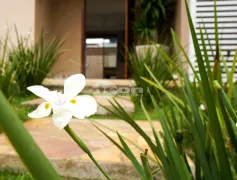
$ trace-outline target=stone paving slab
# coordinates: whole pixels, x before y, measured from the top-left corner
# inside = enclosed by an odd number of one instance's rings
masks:
[[[61,176],[66,177],[78,179],[104,179],[103,175],[98,170],[85,153],[77,146],[64,130],[57,129],[52,123],[50,118],[46,118],[44,119],[37,119],[26,122],[25,126],[33,137],[42,150],[52,163]],[[112,143],[89,122],[89,120],[76,120],[74,119],[69,126],[84,140],[95,157],[104,168],[111,176],[113,180],[129,180],[138,179],[136,172],[131,166],[129,161]],[[6,137],[2,134],[0,137],[0,169],[14,170],[15,172],[26,171],[18,156],[9,143]],[[120,132],[120,134],[128,138],[143,149],[149,148],[148,146],[142,138],[126,123],[120,120],[98,120],[96,121],[116,131]],[[147,121],[138,121],[137,123],[141,126],[143,130],[147,132],[149,136],[152,136],[152,131]],[[138,159],[141,151],[132,145],[128,143],[134,153]],[[104,129],[106,133],[118,142],[117,136],[114,132]],[[156,129],[161,130],[159,122],[154,122]]]
[[[129,86],[131,87],[136,85],[134,80],[126,79],[86,79],[86,85],[89,86],[94,86],[95,84],[99,84],[109,86],[115,86],[113,85],[122,86]],[[63,78],[45,78],[43,82],[43,85],[48,86],[63,86],[64,84],[65,79]]]
[[[96,114],[99,115],[107,115],[111,113],[106,110],[106,109],[101,106],[102,105],[110,109],[113,109],[112,105],[108,102],[110,101],[114,102],[113,98],[115,98],[118,103],[129,113],[134,113],[135,109],[134,103],[132,102],[130,97],[128,96],[115,96],[117,97],[110,96],[96,95],[98,96],[93,96],[98,104],[98,106]],[[36,99],[28,101],[22,103],[23,106],[35,108],[39,107],[37,106],[46,100],[39,98],[37,99]]]

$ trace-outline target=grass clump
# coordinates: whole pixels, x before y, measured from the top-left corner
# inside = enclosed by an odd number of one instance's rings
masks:
[[[40,36],[38,41],[34,44],[32,44],[30,37],[24,37],[18,34],[17,28],[15,26],[15,30],[17,38],[17,43],[15,44],[12,43],[10,38],[9,31],[7,33],[5,38],[0,40],[0,88],[3,92],[6,97],[9,98],[12,96],[21,94],[26,92],[26,89],[28,86],[41,84],[44,79],[50,71],[54,63],[60,56],[63,52],[61,49],[64,41],[59,40],[53,37],[50,37],[42,32]]]
[[[33,179],[30,174],[22,173],[19,174],[6,171],[0,171],[0,180],[33,180]]]

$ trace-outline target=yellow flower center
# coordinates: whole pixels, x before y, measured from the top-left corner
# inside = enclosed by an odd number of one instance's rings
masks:
[[[49,109],[50,107],[50,103],[46,103],[45,105],[45,109]]]
[[[78,102],[74,99],[73,99],[69,101],[73,104],[76,104]]]

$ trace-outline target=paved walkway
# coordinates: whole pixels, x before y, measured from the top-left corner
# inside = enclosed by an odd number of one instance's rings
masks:
[[[61,176],[79,179],[104,179],[101,174],[83,151],[78,148],[78,147],[67,134],[64,130],[60,130],[53,126],[49,117],[44,119],[32,120],[25,123],[26,127],[47,157],[50,159]],[[95,157],[111,176],[113,180],[129,180],[138,179],[135,170],[131,166],[129,161],[112,143],[87,120],[74,120],[70,123],[73,130],[84,140]],[[20,161],[17,155],[3,134],[0,137],[0,169],[5,169],[17,171],[24,171],[24,167]],[[149,148],[144,141],[127,123],[119,120],[99,120],[100,123],[109,127],[119,132],[124,136],[128,138],[143,149]],[[138,121],[138,124],[152,137],[152,132],[148,123],[144,121]],[[130,144],[131,149],[138,158],[141,152],[141,151],[132,145]],[[105,132],[113,138],[118,141],[117,135],[109,130],[105,129]],[[155,121],[155,125],[158,130],[161,129],[159,123]]]
[[[92,96],[94,97],[96,101],[98,106],[97,110],[95,114],[98,115],[105,115],[112,114],[103,107],[105,107],[112,110],[114,109],[110,103],[109,101],[115,103],[114,98],[125,110],[126,108],[127,113],[131,113],[130,114],[135,112],[135,106],[131,99],[131,97],[127,96],[114,96],[116,97],[111,96],[99,95],[95,95],[97,96]],[[31,107],[34,109],[36,109],[38,106],[40,104],[46,100],[40,99],[42,98],[38,98],[29,101],[23,102],[22,105],[27,107]]]

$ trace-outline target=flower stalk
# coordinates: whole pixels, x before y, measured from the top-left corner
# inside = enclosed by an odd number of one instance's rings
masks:
[[[68,134],[79,146],[90,158],[102,173],[106,178],[106,179],[110,180],[110,178],[107,174],[102,168],[99,164],[95,159],[91,153],[88,147],[87,146],[79,136],[77,136],[75,132],[71,129],[69,125],[67,125],[64,129]]]

